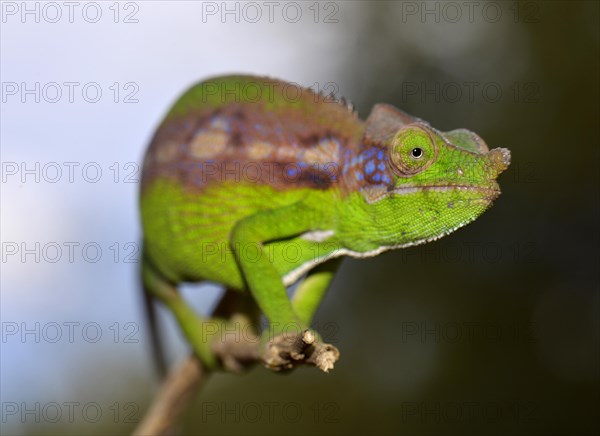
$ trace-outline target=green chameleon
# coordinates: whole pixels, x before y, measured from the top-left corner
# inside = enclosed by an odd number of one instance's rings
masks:
[[[371,257],[388,250],[427,243],[448,234],[476,219],[501,194],[496,179],[510,164],[510,151],[503,148],[489,149],[480,137],[464,128],[442,133],[425,122],[386,104],[376,104],[365,122],[347,104],[293,84],[269,78],[249,76],[224,76],[194,85],[175,103],[156,132],[145,155],[141,189],[141,210],[144,244],[142,273],[145,289],[169,307],[197,355],[212,369],[220,363],[202,331],[203,321],[176,291],[177,283],[211,281],[225,285],[228,294],[250,297],[269,321],[268,338],[263,337],[261,357],[266,366],[274,370],[289,369],[306,356],[280,352],[289,325],[298,326],[297,334],[309,345],[320,342],[319,335],[308,328],[343,255],[358,258]],[[329,356],[315,364],[327,372],[339,355],[329,347]],[[291,300],[285,288],[303,279]]]

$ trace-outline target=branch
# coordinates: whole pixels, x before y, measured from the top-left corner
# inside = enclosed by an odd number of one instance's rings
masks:
[[[133,436],[162,435],[174,434],[174,428],[176,424],[183,415],[196,392],[208,378],[210,374],[198,358],[193,355],[185,359],[180,366],[171,371],[154,400],[152,406],[134,432]]]
[[[331,369],[339,357],[339,352],[334,346],[320,342],[312,331],[306,330],[290,334],[282,334],[274,337],[265,344],[261,341],[258,332],[259,310],[252,298],[228,289],[213,312],[212,322],[217,321],[227,332],[238,331],[246,334],[220,336],[226,340],[212,342],[211,348],[219,360],[223,370],[238,373],[261,361],[268,368],[275,371],[286,371],[303,364],[316,366],[326,372]],[[176,425],[185,413],[197,392],[210,375],[210,371],[196,355],[191,355],[171,372],[161,387],[146,415],[133,434],[137,436],[159,435],[164,436],[174,433]]]
[[[238,373],[260,361],[268,368],[274,371],[288,371],[300,365],[313,365],[328,373],[339,357],[339,351],[332,345],[316,341],[315,334],[308,329],[293,335],[279,335],[268,342],[262,355],[260,351],[260,341],[234,340],[213,343],[213,350],[218,355],[225,370]],[[186,411],[195,394],[210,374],[199,359],[192,355],[173,371],[165,381],[146,416],[135,431],[133,436],[162,435],[172,434],[176,424]]]

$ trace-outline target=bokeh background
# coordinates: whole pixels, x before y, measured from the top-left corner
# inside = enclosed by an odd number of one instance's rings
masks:
[[[198,396],[183,425],[184,434],[479,434],[599,434],[599,366],[598,181],[599,145],[599,7],[596,1],[458,2],[299,2],[249,3],[136,1],[80,3],[71,10],[64,3],[2,2],[1,57],[2,262],[1,267],[1,393],[3,434],[123,434],[133,431],[157,389],[137,281],[139,226],[137,206],[138,170],[146,144],[170,104],[192,83],[210,76],[235,72],[274,76],[308,86],[333,88],[354,102],[363,118],[377,101],[391,103],[445,131],[462,126],[479,133],[491,145],[511,148],[514,163],[499,181],[504,192],[492,209],[471,225],[433,244],[387,253],[371,260],[346,260],[315,320],[326,338],[342,350],[342,359],[330,375],[306,368],[282,377],[258,367],[243,376],[216,374]],[[171,364],[188,354],[169,314],[160,313]],[[214,285],[183,289],[198,310],[208,312],[220,292]]]

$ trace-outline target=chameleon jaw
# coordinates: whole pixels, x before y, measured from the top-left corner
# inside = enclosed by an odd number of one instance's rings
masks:
[[[391,194],[398,196],[413,194],[421,192],[439,192],[466,191],[478,192],[484,194],[484,200],[490,202],[494,201],[501,193],[499,186],[495,183],[490,186],[473,185],[463,184],[448,184],[416,185],[411,185],[401,186],[388,191],[386,188],[380,186],[364,189],[363,193],[368,204],[372,204],[377,202],[382,199],[387,197]]]
[[[441,192],[464,191],[482,192],[493,199],[497,198],[501,193],[498,185],[494,183],[492,186],[470,185],[466,184],[449,184],[413,186],[403,186],[393,189],[391,192],[397,195],[403,195],[421,192]]]
[[[403,186],[390,191],[395,195],[404,195],[413,194],[419,192],[454,192],[458,191],[469,192],[473,192],[481,195],[480,200],[490,204],[500,196],[500,188],[495,181],[494,184],[485,186],[479,185],[451,185],[453,184],[439,185],[411,186]]]

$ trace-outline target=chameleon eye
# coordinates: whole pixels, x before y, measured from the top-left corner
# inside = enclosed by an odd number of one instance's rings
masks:
[[[437,149],[434,141],[428,132],[421,127],[413,125],[400,130],[395,136],[392,141],[390,149],[390,158],[394,171],[400,176],[411,176],[424,170],[437,158]]]
[[[423,152],[421,148],[420,147],[416,147],[412,149],[411,153],[413,158],[415,159],[419,159],[423,156]]]

